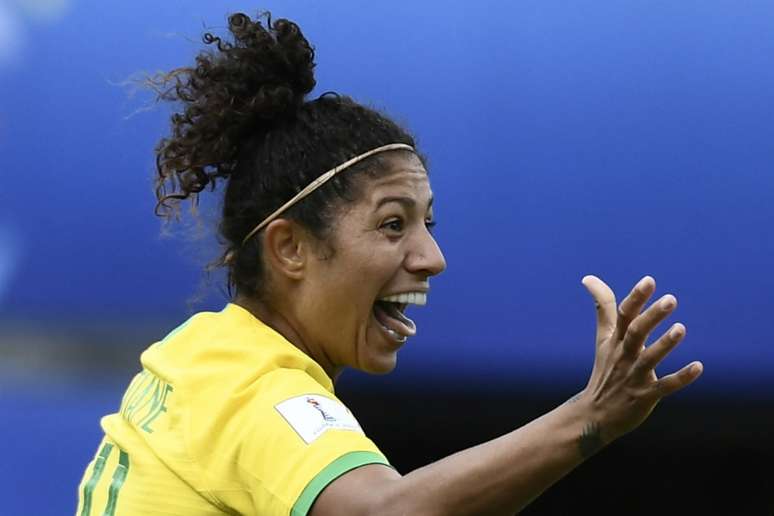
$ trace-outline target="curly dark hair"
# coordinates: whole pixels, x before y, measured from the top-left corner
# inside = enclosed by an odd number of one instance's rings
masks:
[[[229,42],[208,32],[202,37],[205,44],[214,46],[197,54],[195,66],[179,68],[147,80],[160,99],[180,103],[182,108],[171,117],[171,135],[160,140],[156,148],[156,214],[171,220],[179,215],[180,202],[190,198],[195,208],[199,193],[208,187],[213,191],[220,180],[227,182],[219,227],[223,253],[212,265],[228,267],[228,291],[262,298],[264,281],[260,233],[241,245],[244,238],[256,225],[322,173],[359,154],[388,143],[404,143],[415,147],[414,137],[379,111],[362,105],[347,96],[329,92],[311,100],[305,100],[316,84],[314,76],[314,50],[295,23],[284,18],[272,22],[270,13],[259,14],[255,20],[240,12],[228,16],[228,28],[234,40]],[[363,177],[374,177],[388,168],[378,155],[365,160],[330,181],[282,215],[298,223],[322,243],[333,233],[337,209],[358,199]]]

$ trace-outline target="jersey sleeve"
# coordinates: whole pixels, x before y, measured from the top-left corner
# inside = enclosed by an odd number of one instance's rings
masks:
[[[262,378],[259,387],[241,412],[242,441],[235,456],[240,483],[249,491],[255,514],[277,516],[303,516],[307,514],[317,496],[330,483],[350,470],[369,464],[389,464],[385,457],[363,431],[353,415],[340,401],[306,373],[300,370],[278,369]]]

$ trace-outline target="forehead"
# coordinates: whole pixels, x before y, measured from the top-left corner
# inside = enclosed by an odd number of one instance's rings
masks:
[[[395,153],[382,157],[383,163],[387,167],[387,171],[374,178],[370,178],[363,186],[362,195],[363,204],[370,205],[375,205],[386,196],[397,196],[408,197],[414,200],[421,206],[426,207],[432,197],[428,174],[420,159],[413,153]]]

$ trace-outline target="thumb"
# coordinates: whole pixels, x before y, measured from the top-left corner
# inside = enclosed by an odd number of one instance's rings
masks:
[[[587,275],[582,279],[582,283],[594,299],[596,307],[597,319],[597,332],[596,339],[598,343],[612,334],[615,328],[617,318],[616,301],[614,293],[607,284],[597,277],[592,275]]]

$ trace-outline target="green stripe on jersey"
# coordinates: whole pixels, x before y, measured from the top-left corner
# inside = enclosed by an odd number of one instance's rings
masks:
[[[103,514],[103,516],[114,516],[119,492],[127,476],[129,467],[129,459],[128,454],[121,449],[119,457],[119,462],[113,476],[109,491],[109,496],[107,505]]]
[[[337,478],[349,471],[361,466],[371,464],[383,464],[391,467],[385,458],[380,454],[368,451],[356,451],[344,454],[332,462],[316,475],[306,486],[291,510],[291,516],[306,516],[313,503],[325,487],[326,487]]]
[[[89,516],[91,511],[92,495],[95,486],[98,482],[104,469],[106,461],[113,449],[113,445],[109,443],[105,443],[101,449],[98,456],[95,461],[92,474],[88,481],[84,486],[83,495],[83,505],[81,513],[81,516]]]

